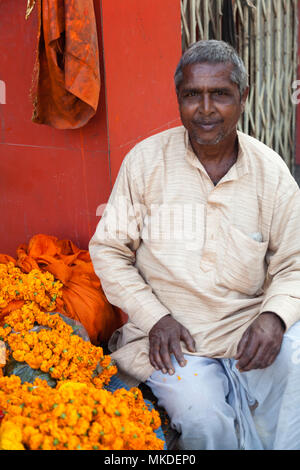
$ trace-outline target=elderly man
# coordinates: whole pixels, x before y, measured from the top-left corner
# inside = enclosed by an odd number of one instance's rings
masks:
[[[129,383],[146,382],[168,413],[173,427],[180,433],[180,448],[188,449],[300,449],[300,191],[284,162],[274,151],[255,139],[236,130],[248,94],[247,73],[241,60],[230,46],[220,41],[200,41],[189,48],[181,58],[175,73],[175,81],[182,126],[159,133],[137,144],[125,158],[104,214],[90,243],[90,251],[94,266],[109,300],[127,313],[130,320],[111,337],[110,346],[121,374],[126,374]]]

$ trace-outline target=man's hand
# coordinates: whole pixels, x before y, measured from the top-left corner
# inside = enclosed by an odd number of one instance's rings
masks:
[[[252,323],[244,333],[239,343],[235,359],[238,360],[236,367],[242,372],[257,369],[265,368],[271,365],[276,358],[280,350],[284,332],[285,330],[285,325],[278,315],[272,312],[264,312]]]
[[[170,315],[166,315],[157,322],[152,328],[149,333],[149,338],[150,348],[149,357],[151,365],[157,370],[160,370],[164,373],[174,374],[174,370],[170,355],[172,352],[181,367],[185,366],[186,362],[183,355],[180,343],[180,339],[184,341],[187,347],[190,352],[195,352],[195,343],[191,335],[187,329]]]

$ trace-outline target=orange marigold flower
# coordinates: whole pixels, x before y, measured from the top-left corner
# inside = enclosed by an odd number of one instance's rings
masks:
[[[36,379],[33,384],[21,383],[21,379],[16,376],[5,377],[0,367],[0,408],[5,414],[0,427],[0,448],[59,450],[71,449],[98,450],[163,449],[163,442],[156,437],[154,430],[160,426],[159,414],[154,410],[149,410],[139,389],[134,388],[129,391],[122,389],[112,393],[102,388],[118,370],[109,355],[103,355],[103,348],[95,346],[73,333],[72,327],[66,323],[59,314],[49,314],[56,309],[56,299],[62,296],[62,284],[54,279],[51,273],[33,270],[29,273],[24,273],[12,263],[6,265],[0,264],[0,311],[12,301],[21,300],[15,304],[19,307],[6,315],[0,326],[0,340],[5,342],[7,359],[13,358],[20,362],[26,362],[31,368],[45,372],[56,379],[57,386],[53,389],[44,380]]]

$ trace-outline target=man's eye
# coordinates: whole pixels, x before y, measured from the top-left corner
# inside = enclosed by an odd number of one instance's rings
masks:
[[[186,95],[188,97],[193,97],[198,95],[198,92],[194,91],[190,91],[192,92],[187,92]]]

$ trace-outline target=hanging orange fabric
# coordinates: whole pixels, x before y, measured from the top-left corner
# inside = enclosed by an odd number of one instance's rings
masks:
[[[98,48],[97,31],[94,9],[93,0],[37,0],[39,25],[37,60],[34,77],[35,89],[33,93],[34,109],[32,120],[36,123],[48,125],[60,129],[73,129],[82,127],[93,117],[97,109],[100,89],[99,52]]]
[[[99,280],[94,271],[88,250],[80,250],[71,240],[59,240],[55,237],[40,234],[32,237],[28,244],[20,245],[17,250],[16,264],[22,271],[27,273],[36,268],[42,271],[49,271],[59,280],[63,283],[63,294],[62,299],[57,299],[57,311],[69,317],[78,321],[84,326],[88,333],[92,343],[97,344],[108,339],[115,330],[124,324],[127,318],[119,309],[112,306],[106,298]],[[5,314],[16,308],[20,308],[19,304],[11,304],[6,309]],[[8,262],[13,259],[0,254],[0,262]]]

